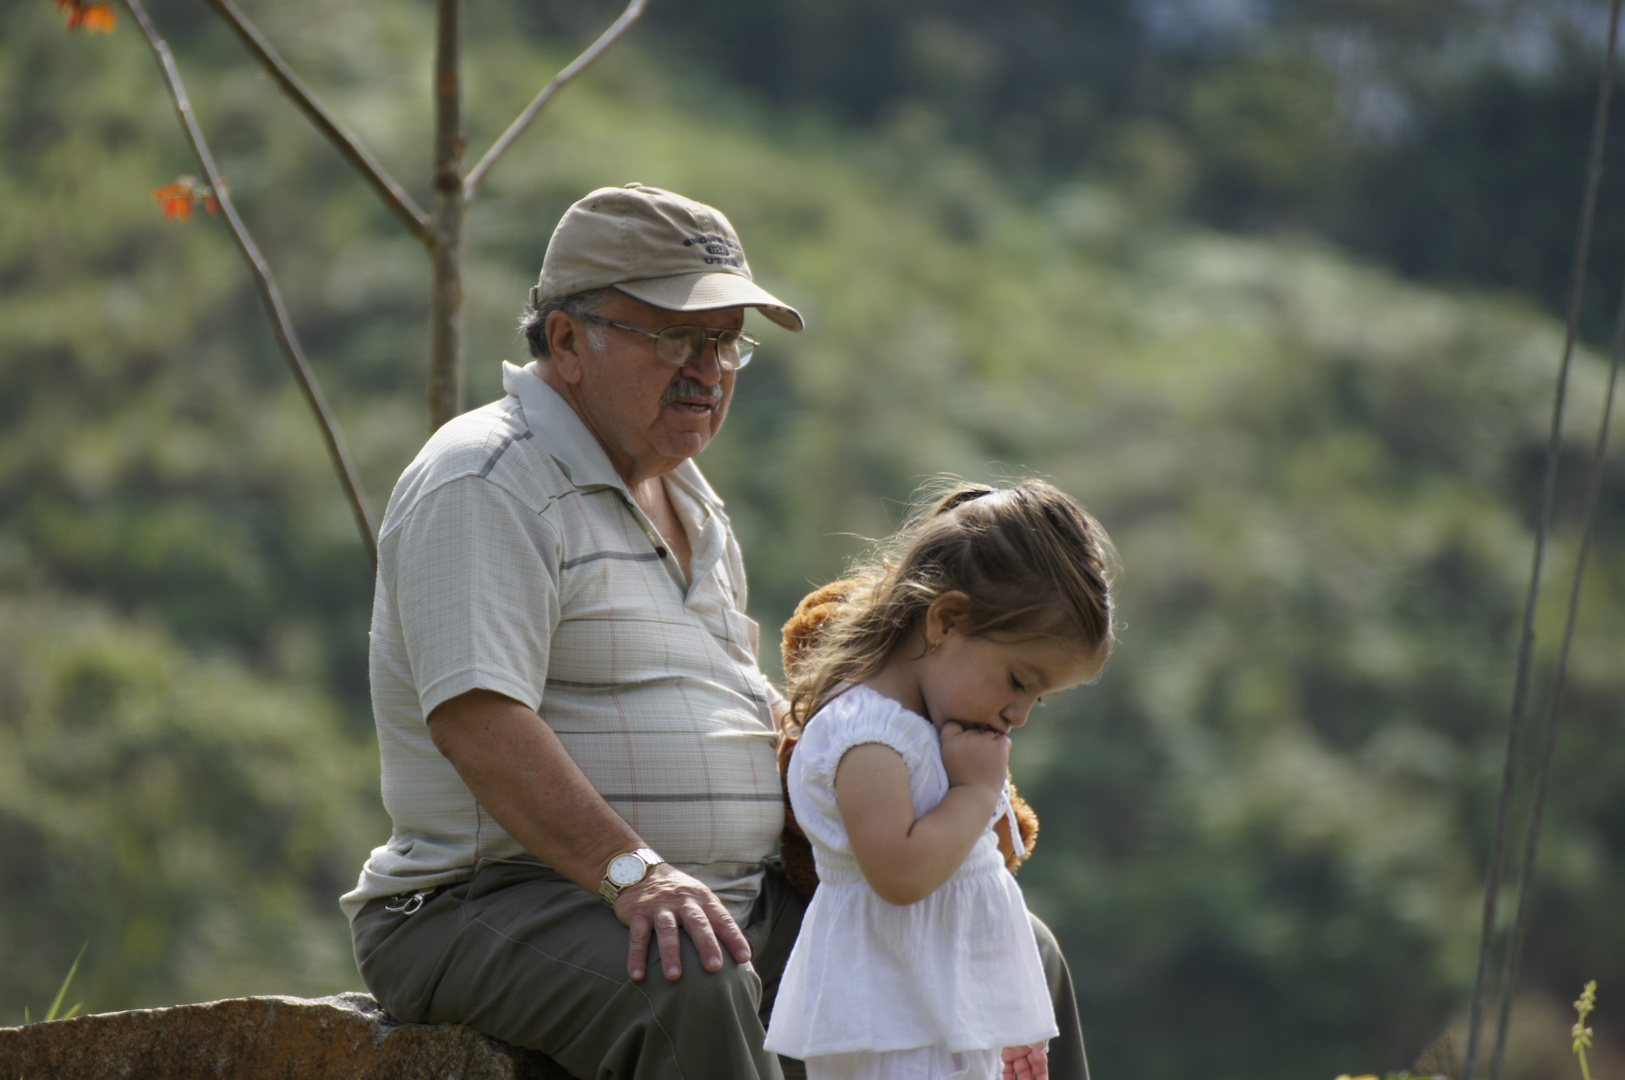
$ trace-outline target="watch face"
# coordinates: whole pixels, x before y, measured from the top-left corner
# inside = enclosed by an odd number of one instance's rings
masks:
[[[608,879],[616,885],[623,888],[641,880],[645,874],[646,868],[644,861],[634,854],[625,854],[614,859],[608,869]]]

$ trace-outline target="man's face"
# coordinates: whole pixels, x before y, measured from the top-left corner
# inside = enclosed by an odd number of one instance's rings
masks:
[[[663,474],[704,450],[723,423],[737,373],[723,370],[716,357],[714,342],[708,341],[698,358],[678,369],[657,357],[654,339],[617,328],[591,323],[581,323],[579,376],[574,385],[576,408],[609,455],[616,470],[631,484]],[[742,330],[745,321],[742,307],[698,312],[667,312],[615,291],[597,315],[653,334],[673,325],[696,325],[712,330]]]

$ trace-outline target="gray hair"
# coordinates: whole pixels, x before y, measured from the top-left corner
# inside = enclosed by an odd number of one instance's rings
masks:
[[[551,313],[558,311],[578,320],[587,315],[594,314],[604,306],[613,291],[613,287],[605,287],[543,302],[540,306],[526,305],[519,321],[519,331],[527,343],[531,356],[538,359],[550,358],[550,350],[546,336],[546,324]],[[599,345],[602,338],[595,325],[589,329],[589,334],[595,345]]]

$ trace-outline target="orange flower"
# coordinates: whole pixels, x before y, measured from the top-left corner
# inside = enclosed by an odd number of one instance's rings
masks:
[[[159,203],[167,220],[178,218],[183,221],[189,219],[192,208],[194,190],[197,182],[191,177],[183,177],[174,183],[159,188],[152,192],[152,200]]]
[[[70,31],[81,29],[93,32],[111,33],[116,26],[117,21],[116,14],[111,4],[102,0],[55,0],[58,8],[66,13],[66,29]]]
[[[116,26],[117,20],[115,12],[111,4],[103,2],[89,4],[82,8],[82,26],[88,31],[96,31],[104,33],[111,33]]]
[[[183,175],[174,182],[154,190],[150,197],[161,206],[166,219],[188,220],[195,202],[201,201],[210,215],[218,213],[218,202],[213,189],[201,183],[193,176]]]

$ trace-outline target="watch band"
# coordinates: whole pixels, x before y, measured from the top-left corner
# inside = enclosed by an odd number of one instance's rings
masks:
[[[642,881],[650,869],[664,861],[653,849],[645,847],[616,856],[610,863],[609,868],[600,885],[599,894],[606,904],[613,906],[624,890]],[[619,882],[614,879],[614,865],[629,856],[638,859],[642,864],[641,871],[635,876]]]

